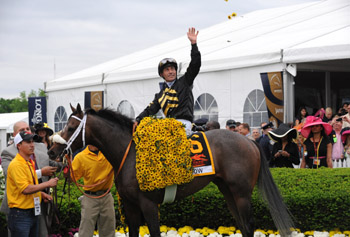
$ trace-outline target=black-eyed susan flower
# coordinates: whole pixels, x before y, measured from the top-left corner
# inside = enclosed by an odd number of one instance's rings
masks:
[[[136,145],[136,174],[141,191],[151,191],[155,189],[159,189],[174,184],[181,184],[190,182],[193,178],[192,171],[192,161],[190,157],[190,141],[188,140],[182,123],[172,118],[158,119],[151,117],[146,117],[139,124],[133,138]]]

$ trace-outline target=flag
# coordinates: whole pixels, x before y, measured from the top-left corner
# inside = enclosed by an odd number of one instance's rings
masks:
[[[275,127],[278,127],[279,123],[283,123],[284,113],[284,106],[283,83],[283,76],[282,72],[270,72],[268,73],[260,73],[261,78],[264,91],[266,104],[268,113],[269,121],[273,122]]]
[[[43,123],[47,123],[47,118],[46,114],[47,110],[46,103],[46,97],[29,97],[28,100],[28,105],[29,121],[29,125],[32,126],[35,124],[42,122]]]
[[[85,92],[85,109],[91,108],[97,111],[103,108],[104,106],[104,95],[103,91],[87,91],[89,92]]]

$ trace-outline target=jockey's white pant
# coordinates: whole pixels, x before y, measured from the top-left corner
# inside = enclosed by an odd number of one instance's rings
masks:
[[[192,123],[190,121],[183,119],[177,119],[178,121],[183,123],[185,126],[186,135],[189,136],[192,134]]]

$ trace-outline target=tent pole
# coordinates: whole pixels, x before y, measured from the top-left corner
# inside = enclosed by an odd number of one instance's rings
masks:
[[[283,122],[286,123],[293,122],[294,102],[294,79],[292,75],[285,69],[283,71],[283,77],[284,105],[284,111]]]

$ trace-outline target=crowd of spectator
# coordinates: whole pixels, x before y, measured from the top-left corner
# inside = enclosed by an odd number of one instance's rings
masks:
[[[307,168],[313,169],[321,167],[350,167],[350,109],[350,105],[346,104],[334,114],[332,108],[320,109],[313,115],[309,115],[306,107],[300,107],[294,121],[288,124],[284,123],[277,125],[269,121],[262,122],[259,128],[251,128],[248,123],[240,122],[230,119],[226,121],[225,129],[238,134],[257,143],[261,148],[263,155],[270,167]],[[31,130],[27,123],[20,121],[14,124],[14,142],[1,152],[2,162],[7,187],[4,199],[1,206],[0,211],[6,214],[6,218],[16,223],[23,221],[24,225],[8,225],[10,231],[15,235],[24,232],[38,236],[47,236],[48,230],[44,220],[47,213],[48,206],[44,201],[53,199],[49,194],[48,187],[53,187],[57,185],[58,178],[49,179],[54,173],[61,170],[64,165],[48,159],[47,152],[51,145],[49,137],[53,135],[53,130],[45,123],[36,124]],[[220,128],[220,122],[212,120],[200,119],[194,122],[194,131],[207,131]],[[94,229],[99,212],[96,212],[96,218],[81,219],[91,222],[81,223],[81,229],[91,233]],[[90,159],[92,163],[96,160],[103,160],[108,163],[98,149],[86,148],[85,153],[92,157],[102,157],[98,159]],[[92,195],[99,195],[107,189],[106,185],[101,188],[84,191]],[[113,206],[113,201],[110,195],[106,195],[110,204],[104,206]],[[82,209],[82,214],[97,204],[91,202],[88,209]],[[18,180],[25,180],[20,187]],[[89,183],[82,173],[85,183]],[[88,156],[79,153],[84,159]],[[116,224],[112,220],[111,227]],[[114,228],[109,228],[114,234]],[[93,199],[86,198],[85,202]],[[29,172],[24,172],[27,168]],[[113,216],[114,212],[109,214]]]
[[[248,123],[241,123],[232,119],[227,120],[225,129],[241,134],[249,139],[254,140],[259,144],[264,152],[265,157],[271,167],[310,168],[318,168],[323,166],[331,168],[336,167],[350,167],[350,104],[344,103],[342,107],[334,114],[332,108],[328,107],[326,109],[322,108],[312,115],[309,115],[307,108],[303,106],[299,108],[294,121],[287,124],[282,123],[278,126],[269,121],[262,122],[259,128],[255,128],[251,129]],[[200,119],[194,122],[194,131],[207,131],[213,129],[220,129],[220,124],[216,121],[209,121],[205,119]]]

